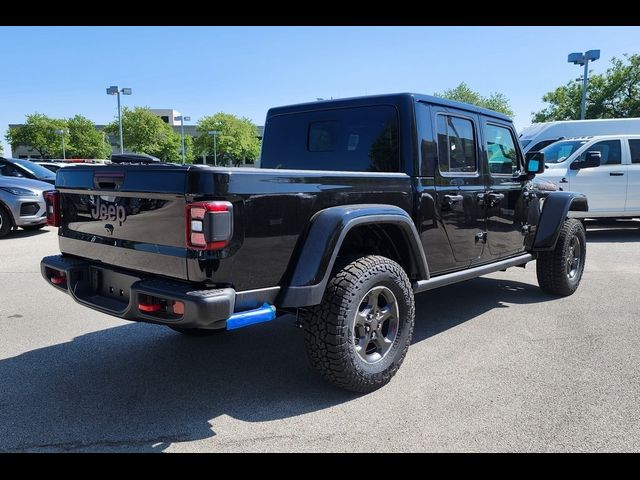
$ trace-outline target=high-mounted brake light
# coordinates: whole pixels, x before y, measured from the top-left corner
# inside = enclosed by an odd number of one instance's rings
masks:
[[[44,196],[46,208],[46,215],[47,225],[57,227],[61,225],[60,193],[61,192],[54,190],[44,192]]]
[[[225,201],[213,201],[209,202],[200,202],[187,204],[186,209],[186,244],[188,248],[200,250],[218,250],[227,246],[232,236],[232,203]]]

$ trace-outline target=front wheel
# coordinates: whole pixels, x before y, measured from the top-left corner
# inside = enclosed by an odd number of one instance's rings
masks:
[[[561,228],[559,236],[554,250],[547,252],[541,252],[537,260],[536,270],[539,285],[543,291],[551,294],[565,296],[571,295],[577,290],[583,274],[586,255],[586,234],[582,223],[575,219],[567,219]]]
[[[407,352],[413,332],[415,311],[413,291],[409,279],[400,265],[390,259],[379,256],[365,256],[353,261],[337,271],[328,284],[321,304],[304,310],[300,316],[305,332],[305,341],[310,361],[326,380],[339,387],[360,393],[366,393],[376,390],[389,382],[401,365]]]

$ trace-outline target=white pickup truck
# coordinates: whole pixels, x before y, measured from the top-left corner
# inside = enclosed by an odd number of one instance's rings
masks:
[[[589,212],[571,212],[572,217],[607,218],[617,218],[640,217],[640,135],[608,135],[604,136],[583,137],[567,139],[556,142],[542,149],[546,167],[545,172],[536,176],[537,179],[549,181],[566,191],[581,192],[587,196],[589,203]]]

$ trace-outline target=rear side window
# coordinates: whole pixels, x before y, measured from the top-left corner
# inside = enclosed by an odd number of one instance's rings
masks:
[[[267,120],[262,149],[261,168],[279,168],[313,170],[357,171],[370,172],[400,172],[400,164],[398,116],[395,107],[386,105],[346,108],[276,115]]]
[[[629,139],[629,143],[631,156],[631,162],[636,164],[640,164],[640,140]]]
[[[609,140],[595,143],[595,144],[587,148],[580,156],[581,161],[585,159],[587,152],[594,151],[599,151],[601,154],[601,165],[610,165],[621,164],[621,144],[620,140]]]
[[[473,173],[477,171],[476,150],[476,144],[474,130],[472,121],[468,119],[446,115],[438,114],[437,119],[438,151],[439,157],[439,168],[442,173]]]

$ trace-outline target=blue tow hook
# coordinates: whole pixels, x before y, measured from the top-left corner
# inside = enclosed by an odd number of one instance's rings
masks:
[[[256,309],[235,313],[228,318],[226,324],[226,330],[232,330],[248,326],[254,324],[266,322],[274,320],[276,317],[276,310],[275,306],[265,303],[263,306]]]

